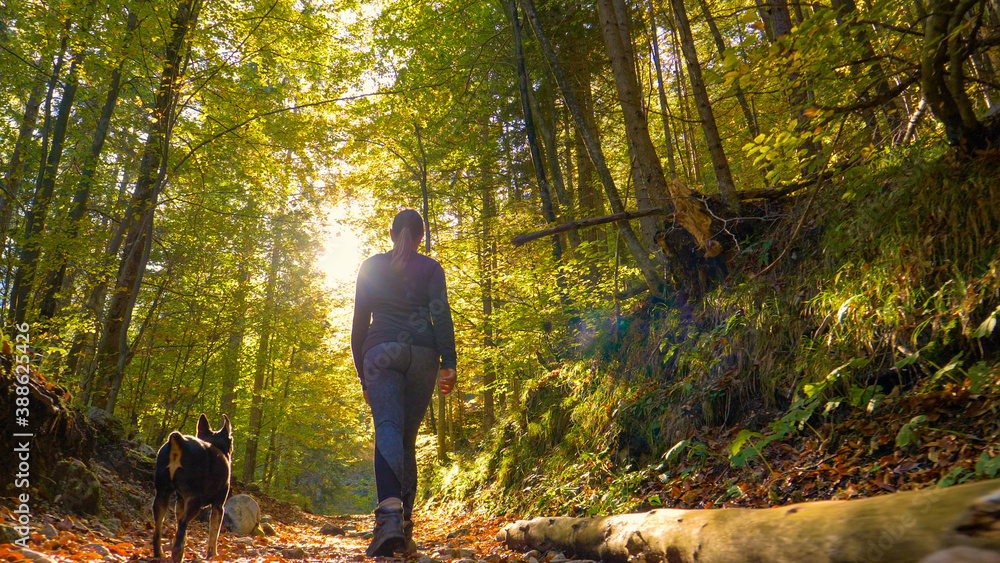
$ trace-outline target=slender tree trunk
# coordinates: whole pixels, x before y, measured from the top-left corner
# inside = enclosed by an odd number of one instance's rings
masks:
[[[588,53],[586,45],[570,36],[562,50],[568,53],[566,67],[569,80],[580,109],[596,139],[600,142],[600,133],[595,119],[592,86],[591,58]],[[575,208],[583,215],[604,214],[604,199],[594,184],[595,167],[590,160],[584,140],[578,129],[574,129],[566,135],[573,144],[577,177]],[[583,233],[584,240],[595,242],[601,239],[601,233],[595,230]],[[572,116],[570,113],[567,125],[567,131],[571,128]]]
[[[424,225],[424,240],[425,254],[430,254],[431,250],[431,237],[429,215],[429,197],[427,181],[427,160],[422,141],[421,130],[420,126],[415,126],[415,134],[420,155],[420,179],[419,177],[422,200],[422,206]]]
[[[590,159],[597,171],[612,209],[615,213],[624,211],[624,206],[599,146],[575,98],[557,57],[542,28],[532,0],[524,0],[524,8],[539,45],[563,94],[564,100],[574,118],[577,128],[584,140]],[[660,293],[660,280],[646,250],[628,222],[618,222],[617,226],[643,276],[646,283],[652,293]]]
[[[538,185],[543,217],[550,224],[555,224],[558,220],[553,203],[536,135],[529,97],[529,83],[522,48],[520,24],[517,9],[516,0],[509,0],[508,7],[512,23],[515,57],[515,63],[517,68],[519,89],[526,136],[533,167]],[[561,260],[562,252],[561,243],[558,236],[552,236],[552,250],[553,258],[557,261]]]
[[[719,191],[726,204],[734,211],[740,211],[740,205],[728,160],[724,151],[707,90],[702,77],[701,68],[683,0],[670,0],[673,10],[682,49],[687,66],[689,79],[715,173]]]
[[[701,11],[705,19],[715,43],[721,60],[725,60],[726,52],[728,48],[724,39],[712,15],[706,0],[698,0]],[[745,94],[741,86],[737,83],[734,89],[735,94],[741,109],[748,128],[751,134],[751,138],[755,138],[759,133],[756,122]]]
[[[245,318],[247,285],[249,281],[249,268],[245,262],[240,262],[237,278],[237,287],[234,294],[232,311],[234,312],[226,349],[223,356],[222,389],[220,400],[219,413],[229,415],[231,419],[235,413],[236,389],[239,381],[240,369],[240,355],[243,345],[245,333]]]
[[[486,354],[483,365],[483,428],[488,431],[495,422],[494,399],[494,385],[496,381],[496,370],[492,355],[494,346],[493,317],[493,279],[494,271],[493,264],[496,253],[496,244],[492,231],[496,215],[496,204],[488,167],[483,165],[480,172],[481,180],[481,241],[479,257],[479,268],[483,322],[483,344]]]
[[[657,89],[664,140],[668,161],[668,170],[671,180],[677,176],[673,142],[671,138],[671,128],[669,122],[669,112],[665,90],[659,45],[658,32],[656,24],[656,10],[654,2],[650,0],[650,15],[651,39],[653,50],[653,58],[656,76]]]
[[[763,24],[765,38],[767,39],[769,43],[774,43],[776,37],[771,18],[768,6],[771,0],[754,0],[760,19]]]
[[[181,74],[181,64],[187,32],[194,26],[201,6],[201,0],[182,0],[171,23],[172,35],[165,49],[163,70],[147,133],[138,175],[130,204],[131,213],[139,214],[145,220],[130,223],[123,245],[124,254],[118,272],[96,357],[95,372],[101,383],[95,387],[95,398],[99,401],[106,399],[108,388],[103,382],[113,374],[121,352],[120,343],[122,333],[127,332],[131,308],[130,299],[133,287],[140,284],[144,273],[143,260],[146,238],[151,234],[158,193],[161,165],[166,157],[170,125],[173,120],[173,108]]]
[[[254,377],[246,442],[242,475],[242,480],[246,483],[253,482],[256,468],[256,459],[262,419],[264,382],[270,360],[270,340],[273,329],[273,322],[275,306],[275,288],[278,271],[280,238],[276,236],[273,240],[266,289],[255,363]]]
[[[543,78],[543,88],[541,92],[544,97],[546,114],[542,112],[542,107],[536,95],[529,90],[529,99],[543,143],[548,168],[552,176],[552,183],[563,222],[572,221],[574,217],[571,209],[572,203],[564,182],[564,177],[560,166],[556,134],[557,119],[553,96],[550,89],[544,87],[548,81]],[[579,234],[571,232],[568,237],[570,248],[577,248],[581,242]],[[552,118],[550,122],[546,117]]]
[[[16,205],[21,184],[20,174],[22,153],[31,141],[42,100],[41,96],[44,88],[44,81],[39,81],[32,89],[26,102],[18,133],[3,180],[3,189],[0,193],[0,241],[6,240],[11,218]],[[42,66],[41,60],[38,67]]]
[[[601,22],[601,26],[623,115],[628,148],[635,172],[636,205],[640,210],[672,204],[663,169],[650,137],[643,100],[635,70],[635,62],[630,40],[622,39],[630,36],[628,21],[619,20],[619,16],[627,18],[628,14],[615,8],[615,0],[597,0]],[[661,223],[655,218],[646,217],[639,220],[644,243],[651,248],[655,243],[654,239]]]
[[[57,117],[52,131],[51,146],[43,162],[39,168],[34,195],[30,207],[25,216],[25,240],[19,256],[17,272],[14,277],[11,308],[12,319],[14,323],[22,323],[26,318],[30,293],[33,287],[35,274],[41,251],[40,239],[51,202],[68,127],[68,122],[74,101],[78,83],[78,68],[83,62],[86,51],[82,46],[73,58],[59,104]]]
[[[113,259],[117,258],[125,234],[132,221],[132,215],[130,207],[122,216],[121,221],[115,233],[107,243],[104,253],[105,262],[98,274],[98,278],[88,297],[85,307],[85,312],[93,319],[96,326],[102,325],[104,318],[98,312],[103,311],[106,294],[110,279],[109,269]],[[67,356],[66,371],[67,376],[72,378],[77,374],[87,346],[95,347],[94,339],[98,332],[84,329],[77,333]],[[90,405],[95,383],[95,375],[92,362],[87,365],[80,382],[81,393],[77,394],[77,405]],[[126,186],[129,182],[128,174],[123,170],[122,177],[122,186]]]
[[[678,137],[678,146],[682,148],[679,155],[686,179],[700,181],[701,175],[698,162],[697,147],[689,128],[691,124],[689,96],[687,94],[689,88],[682,79],[681,58],[679,54],[681,50],[675,23],[672,17],[668,19],[674,56],[674,73],[676,77],[676,88],[679,110],[680,128],[675,126],[674,130]],[[687,153],[690,164],[683,157]]]
[[[110,83],[104,104],[93,135],[90,148],[83,161],[82,172],[73,201],[73,206],[66,221],[63,238],[69,241],[75,240],[78,234],[79,224],[86,212],[91,188],[109,128],[111,119],[118,101],[121,83],[121,69],[124,63],[124,56],[112,72]],[[68,255],[65,248],[59,248],[59,258],[53,270],[49,272],[43,285],[44,291],[40,307],[40,318],[51,318],[55,313],[57,292],[62,288],[67,269]],[[137,25],[137,14],[133,11],[129,15],[124,42],[126,47],[130,41],[131,36]]]

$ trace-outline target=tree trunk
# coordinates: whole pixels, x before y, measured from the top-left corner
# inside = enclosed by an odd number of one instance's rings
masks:
[[[556,54],[544,33],[532,0],[524,0],[524,8],[539,45],[559,86],[566,104],[572,114],[578,130],[583,138],[591,161],[595,166],[612,210],[616,213],[624,212],[624,207],[599,145],[594,137],[569,85]],[[648,250],[644,247],[627,222],[617,222],[618,229],[652,293],[659,294],[661,283],[654,266],[648,255]]]
[[[245,262],[241,262],[237,276],[237,287],[234,294],[232,310],[234,313],[226,347],[223,357],[222,380],[222,391],[220,399],[219,414],[227,414],[232,419],[235,414],[236,389],[239,382],[240,370],[240,355],[243,345],[245,333],[245,318],[247,285],[249,281],[249,268]]]
[[[670,0],[680,38],[681,47],[686,63],[690,82],[715,173],[719,192],[730,209],[737,213],[740,209],[740,204],[728,160],[724,151],[706,87],[704,83],[691,29],[684,5],[682,0]]]
[[[58,114],[52,132],[51,145],[43,163],[39,168],[34,195],[30,207],[25,216],[25,239],[20,254],[12,288],[11,317],[14,323],[22,323],[26,318],[30,295],[41,251],[40,240],[53,195],[56,177],[63,152],[63,145],[66,137],[69,117],[72,109],[78,84],[78,68],[83,62],[86,51],[82,46],[72,60],[59,105]]]
[[[100,156],[106,139],[112,116],[118,101],[121,83],[121,69],[124,64],[124,56],[112,72],[111,80],[103,107],[94,132],[90,148],[82,163],[82,170],[73,201],[73,206],[68,216],[63,237],[68,241],[74,241],[78,234],[79,224],[86,211],[93,180],[100,162]],[[55,266],[49,273],[43,285],[44,291],[40,307],[40,318],[45,319],[54,317],[56,306],[56,294],[61,288],[66,275],[68,256],[65,247],[58,250],[59,257]],[[137,25],[137,13],[133,11],[129,15],[123,46],[127,46]]]
[[[429,217],[429,197],[427,179],[427,160],[422,141],[421,130],[420,126],[415,126],[415,134],[420,155],[420,176],[419,180],[421,189],[423,218],[424,224],[424,242],[425,254],[429,255],[431,251],[431,237]]]
[[[558,219],[553,203],[536,135],[529,97],[529,83],[524,58],[521,37],[521,31],[516,0],[509,0],[508,8],[512,23],[515,63],[517,69],[519,90],[526,137],[533,167],[538,185],[544,219],[550,224],[555,224]],[[558,236],[553,236],[551,240],[553,257],[557,263],[562,258],[562,247]]]
[[[548,81],[543,78],[543,87],[541,91],[545,101],[545,109],[547,113],[543,113],[542,108],[537,96],[529,90],[529,100],[536,124],[542,139],[545,152],[545,156],[552,179],[552,183],[562,221],[569,222],[573,221],[572,203],[566,188],[560,164],[556,136],[557,115],[552,94],[549,88],[545,87]],[[568,238],[570,248],[577,248],[581,242],[578,232],[570,231]],[[546,119],[546,115],[551,118],[551,122]]]
[[[921,68],[921,80],[922,90],[933,115],[943,123],[948,143],[969,150],[980,148],[986,144],[986,131],[973,112],[971,103],[964,89],[963,66],[964,49],[960,42],[962,36],[958,29],[967,11],[979,3],[974,0],[930,0],[925,24],[925,32]],[[949,69],[945,70],[945,61],[949,62]]]
[[[603,214],[605,209],[604,204],[604,199],[594,185],[595,168],[587,152],[586,144],[581,133],[578,129],[574,129],[572,134],[574,145],[575,160],[577,175],[577,207],[583,214]],[[579,95],[580,108],[588,122],[594,125],[591,130],[598,139],[599,132],[594,122],[593,105],[591,86],[591,76],[588,63],[584,61],[574,76]],[[590,236],[585,235],[584,241],[596,242],[600,237],[595,230]]]
[[[636,206],[642,209],[670,204],[669,194],[663,169],[650,137],[643,100],[635,70],[635,62],[632,52],[628,21],[619,20],[619,15],[627,18],[628,14],[616,9],[615,0],[597,0],[601,26],[623,115],[628,148],[635,172]],[[660,228],[660,222],[652,217],[645,217],[639,220],[643,241],[648,246],[654,245],[655,234]]]
[[[496,370],[492,355],[494,346],[493,317],[493,280],[497,248],[492,231],[493,223],[496,218],[496,204],[488,167],[484,165],[481,168],[481,243],[479,257],[479,267],[483,321],[483,344],[486,354],[483,364],[483,428],[488,431],[495,422],[494,397],[494,386],[496,379]],[[489,137],[484,134],[484,146]]]
[[[22,151],[31,141],[41,104],[41,96],[45,82],[39,82],[32,89],[26,102],[23,116],[21,120],[18,135],[13,148],[8,166],[4,174],[3,184],[4,188],[0,193],[0,240],[6,240],[12,214],[17,201],[17,195],[20,191],[21,180],[20,176]]]
[[[275,310],[275,288],[278,271],[280,238],[276,236],[273,240],[261,322],[255,364],[254,378],[243,464],[242,479],[244,483],[253,482],[256,468],[256,459],[262,420],[264,382],[270,360],[270,340],[273,329],[273,321]]]
[[[447,413],[446,396],[442,394],[438,390],[438,412],[439,414],[437,428],[437,445],[438,459],[442,464],[448,462],[447,427],[447,420],[446,422]]]
[[[772,563],[810,562],[834,563],[890,560],[899,563],[916,562],[944,547],[964,543],[1000,549],[1000,538],[996,532],[1000,510],[1000,481],[995,480],[944,488],[932,488],[856,500],[815,502],[763,509],[720,509],[690,510],[662,509],[644,513],[587,518],[540,518],[508,524],[496,537],[512,549],[556,550],[573,553],[574,557],[622,563],[644,557],[645,561],[667,561],[673,563],[707,563],[765,561]]]
[[[699,6],[708,26],[717,48],[719,55],[721,61],[725,59],[726,52],[728,47],[712,15],[706,0],[699,0]],[[745,94],[739,83],[736,83],[734,89],[735,94],[745,119],[751,138],[755,138],[759,133],[756,122]]]
[[[166,156],[170,126],[173,120],[173,109],[180,77],[184,43],[188,31],[194,26],[202,0],[182,0],[171,22],[172,35],[165,49],[164,65],[152,115],[147,130],[147,138],[143,151],[138,175],[130,204],[130,212],[142,216],[143,221],[133,221],[129,226],[123,245],[123,254],[105,320],[103,333],[98,348],[94,371],[99,384],[94,387],[94,397],[99,403],[107,398],[108,387],[104,382],[115,370],[121,350],[120,343],[122,333],[127,331],[131,313],[130,298],[132,288],[140,284],[144,273],[142,266],[146,238],[151,234],[160,183],[161,166]]]
[[[124,371],[126,366],[132,358],[131,348],[128,344],[128,330],[123,330],[119,333],[118,354],[117,362],[112,376],[105,409],[109,414],[113,414],[116,406],[118,392],[124,378]],[[148,228],[143,240],[144,244],[139,264],[140,271],[144,271],[149,259],[152,243],[152,216],[154,212],[151,208],[147,213],[147,220]],[[127,327],[130,323],[131,319],[141,286],[141,277],[137,276],[129,292],[126,303],[127,316],[122,324]],[[151,306],[150,315],[153,313],[162,292],[162,288]],[[136,343],[141,336],[142,330],[140,330]],[[168,282],[169,280],[169,265],[168,267]]]
[[[665,90],[659,45],[658,32],[656,24],[656,10],[654,2],[650,0],[650,17],[651,39],[653,50],[653,57],[657,83],[657,89],[664,140],[667,155],[670,178],[673,179],[677,177],[677,170],[675,161],[674,148],[671,136],[671,128],[669,124],[669,112]]]
[[[104,318],[98,314],[102,311],[110,278],[105,272],[110,266],[112,259],[116,259],[126,232],[133,221],[131,208],[127,208],[123,215],[117,230],[107,245],[104,253],[105,263],[98,275],[98,279],[91,291],[85,306],[85,312],[92,316],[96,326],[102,325]],[[87,346],[94,346],[93,340],[97,333],[89,330],[80,330],[76,335],[67,357],[66,371],[69,377],[73,377],[79,370],[79,365]],[[82,392],[77,395],[77,404],[83,406],[90,404],[96,381],[93,362],[86,366],[86,370],[81,378],[80,385]],[[127,185],[128,178],[127,173],[123,172],[122,185]]]

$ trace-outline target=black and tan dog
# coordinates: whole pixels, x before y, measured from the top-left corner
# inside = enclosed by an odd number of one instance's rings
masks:
[[[162,526],[172,493],[176,492],[179,498],[175,507],[177,522],[176,536],[172,549],[172,558],[175,563],[180,563],[183,558],[187,523],[197,515],[202,507],[210,505],[212,509],[210,522],[207,557],[217,556],[217,542],[224,511],[224,504],[229,493],[232,444],[232,433],[228,417],[224,414],[222,425],[218,431],[213,432],[206,417],[203,413],[199,418],[196,437],[172,432],[157,454],[155,470],[155,482],[156,494],[153,504],[154,528],[153,545],[154,557],[162,558],[161,535]]]

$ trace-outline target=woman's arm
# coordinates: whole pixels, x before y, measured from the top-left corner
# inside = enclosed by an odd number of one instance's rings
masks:
[[[441,369],[455,369],[457,365],[457,359],[453,323],[447,296],[446,284],[443,270],[438,264],[430,279],[429,288],[430,301],[429,306],[437,349],[441,357]]]
[[[372,312],[370,291],[367,282],[367,272],[366,263],[363,263],[359,271],[356,287],[356,293],[351,338],[351,347],[355,366],[363,389],[365,388],[363,358],[363,348],[370,325]]]

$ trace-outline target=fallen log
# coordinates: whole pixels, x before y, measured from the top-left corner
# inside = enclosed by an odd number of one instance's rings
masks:
[[[576,220],[553,227],[517,236],[511,239],[511,243],[516,247],[543,237],[564,232],[608,223],[645,217],[652,215],[673,213],[672,209],[662,208],[652,208],[643,210],[629,211],[603,216]]]
[[[876,561],[913,562],[956,545],[1000,551],[1000,479],[939,489],[933,488],[855,500],[814,502],[764,509],[710,509],[696,510],[660,509],[642,513],[586,518],[556,517],[517,521],[502,528],[496,539],[513,549],[559,550],[576,557],[611,562],[636,561],[678,563],[794,562],[829,563],[872,562]]]

